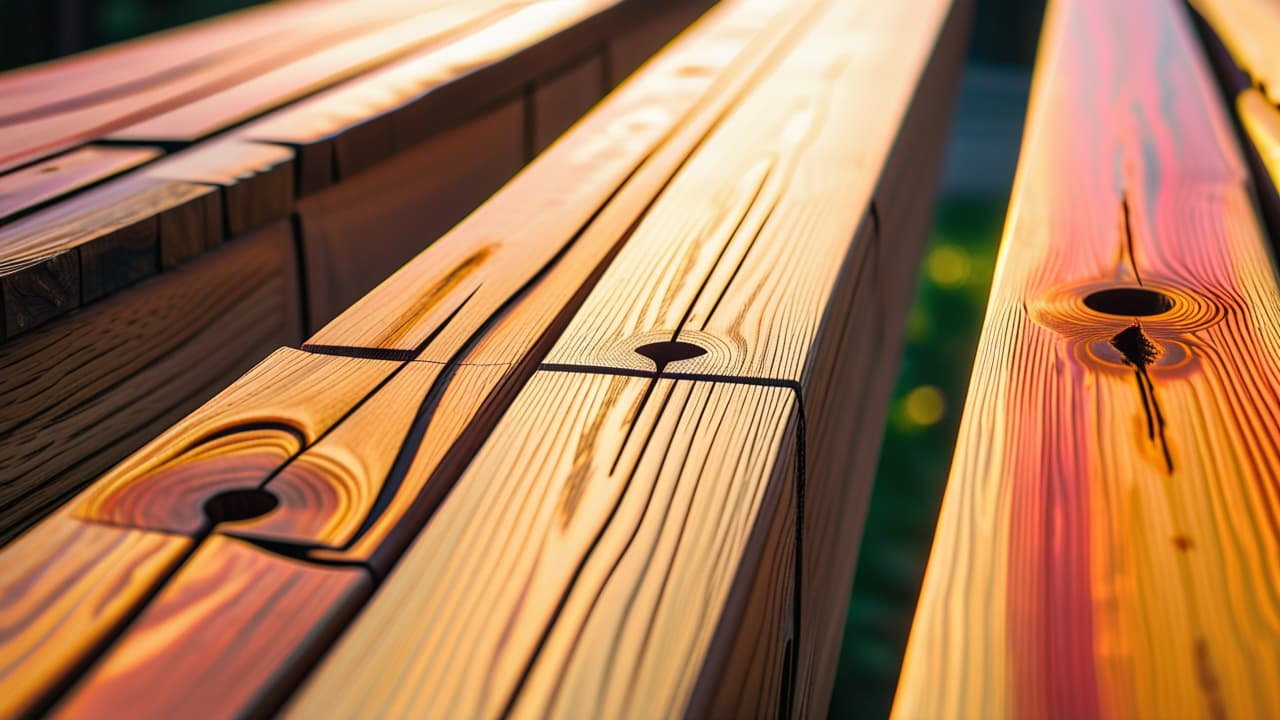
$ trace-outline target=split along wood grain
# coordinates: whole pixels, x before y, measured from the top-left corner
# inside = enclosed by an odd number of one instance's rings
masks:
[[[413,537],[483,441],[485,433],[469,432],[478,419],[491,429],[518,388],[504,366],[465,366],[450,368],[434,363],[410,362],[334,430],[287,465],[264,486],[280,503],[260,518],[221,525],[221,531],[239,537],[306,548],[308,557],[327,562],[362,563],[383,576]],[[506,401],[494,400],[506,388]]]
[[[274,63],[226,88],[152,115],[108,133],[105,137],[114,141],[149,142],[193,142],[420,50],[475,30],[510,12],[522,4],[495,0],[477,2],[437,4],[416,9],[410,15],[342,41],[313,47],[311,52],[290,62]]]
[[[600,232],[582,255],[572,255],[502,317],[501,323],[484,328],[484,338],[457,371],[436,378],[425,369],[405,370],[422,376],[423,381],[397,377],[334,432],[273,478],[271,485],[291,499],[269,516],[227,531],[268,541],[313,542],[315,558],[367,561],[378,571],[384,570],[400,552],[447,490],[465,462],[536,367],[556,320],[571,313],[576,290],[607,255],[608,241],[619,241]],[[701,117],[661,152],[661,157],[629,192],[633,213],[645,204],[641,190],[654,191],[680,162],[674,151],[686,152],[723,110],[723,105],[713,104],[708,117]],[[455,332],[431,347],[447,359],[465,347],[471,333]],[[431,397],[463,397],[457,383],[469,384],[470,403],[453,400],[448,408],[434,404]],[[410,421],[428,429],[410,432]],[[732,8],[735,13],[747,12],[746,4]],[[752,57],[759,62],[768,61],[766,54]]]
[[[160,115],[252,79],[283,64],[292,63],[338,43],[388,27],[424,10],[415,4],[362,0],[310,0],[302,2],[274,3],[0,75],[0,137],[0,171],[6,171],[98,139],[144,118]]]
[[[721,6],[642,73],[620,88],[482,207],[310,339],[308,348],[366,348],[448,363],[495,319],[503,326],[487,330],[469,356],[470,362],[519,363],[616,249],[630,227],[687,156],[782,45],[802,13],[778,0],[746,0]],[[523,295],[515,308],[507,307],[536,278],[536,289]]]
[[[256,489],[282,466],[334,426],[399,366],[392,362],[320,355],[282,348],[261,362],[250,372],[98,480],[70,505],[78,518],[116,525],[198,536],[210,526],[203,506],[219,493]]]
[[[0,176],[0,220],[3,220],[134,168],[160,156],[161,151],[155,148],[140,147],[86,146]]]
[[[204,199],[214,189],[198,184],[147,177],[135,172],[0,227],[0,290],[7,334],[10,338],[158,272],[159,243],[157,215]]]
[[[483,315],[478,329],[446,335],[431,347],[447,358],[460,352],[478,330],[485,337],[466,358],[456,377],[450,374],[407,393],[395,388],[413,386],[414,380],[397,378],[343,424],[342,428],[300,457],[271,482],[282,487],[281,493],[310,502],[277,510],[278,520],[267,517],[233,532],[266,540],[279,540],[283,530],[291,542],[306,542],[305,530],[319,547],[314,556],[371,562],[376,569],[387,567],[414,534],[459,472],[458,459],[464,462],[493,427],[501,413],[534,370],[558,322],[570,315],[577,289],[608,256],[608,248],[619,240],[601,230],[581,254],[571,254],[532,292],[503,315],[500,323],[486,328]],[[639,175],[640,184],[630,188],[629,212],[637,213],[647,203],[641,191],[659,188],[688,150],[724,110],[725,98],[719,98],[664,150],[657,161]],[[458,405],[444,414],[446,435],[436,431],[443,408],[426,403],[433,395],[457,393],[452,384],[468,378],[482,380],[468,391],[474,397],[469,406]],[[427,436],[408,432],[409,422],[430,423]],[[483,300],[501,311],[503,299],[495,294]],[[365,523],[364,535],[351,545],[360,521]],[[736,14],[749,11],[749,5],[728,6]],[[312,514],[312,521],[305,526],[294,516]],[[342,525],[327,525],[340,520],[347,525],[340,536],[332,533]],[[388,418],[407,411],[414,413],[391,423]],[[757,30],[763,29],[765,18],[756,14]],[[768,62],[767,54],[750,56],[757,62]],[[307,345],[312,348],[329,351],[331,346]],[[370,514],[374,505],[382,508],[376,517]],[[736,17],[726,11],[726,22]]]
[[[235,238],[264,225],[287,217],[294,211],[294,152],[286,147],[231,138],[207,142],[166,158],[146,168],[143,174],[152,177],[218,186],[222,188],[227,237]]]
[[[50,718],[96,717],[109,708],[111,714],[133,718],[214,717],[263,716],[283,701],[285,693],[335,636],[373,589],[364,568],[319,566],[281,557],[246,543],[215,534],[205,540],[110,648],[51,712]]]
[[[0,715],[18,717],[37,712],[55,695],[132,614],[170,570],[182,561],[194,543],[182,536],[84,522],[63,511],[47,519],[40,527],[0,551],[0,689]]]
[[[808,384],[817,347],[839,309],[829,307],[836,283],[850,268],[851,244],[870,215],[874,194],[929,60],[949,19],[949,1],[908,6],[882,3],[847,3],[826,13],[815,32],[777,67],[694,154],[647,212],[546,360],[555,365],[653,371],[655,362],[635,350],[654,342],[677,341],[697,345],[706,353],[666,364],[665,371],[695,375],[767,378]],[[910,299],[906,288],[888,287],[887,304],[902,304]],[[940,147],[940,138],[905,138],[921,150]],[[915,210],[928,214],[929,194],[924,186]],[[903,253],[902,263],[915,263],[913,253]],[[909,242],[919,248],[922,232]]]
[[[1011,207],[953,464],[895,703],[895,717],[1135,717],[1253,717],[1280,713],[1277,623],[1280,540],[1275,521],[1280,502],[1276,409],[1280,391],[1280,291],[1250,194],[1247,171],[1183,6],[1166,0],[1069,0],[1050,4]]]
[[[1272,106],[1280,105],[1280,50],[1275,45],[1280,36],[1280,6],[1266,0],[1190,0],[1190,4],[1208,23],[1231,55],[1236,65],[1250,77],[1253,85],[1265,96]]]
[[[0,545],[8,540],[231,383],[276,348],[301,342],[294,241],[287,225],[279,224],[240,239],[175,271],[153,279],[0,345],[0,478]]]
[[[361,298],[452,227],[519,171],[524,162],[523,133],[525,107],[518,97],[482,113],[465,124],[432,137],[351,178],[300,200],[297,210],[307,281],[309,319],[315,331]]]
[[[470,467],[372,601],[292,701],[285,714],[305,718],[319,713],[418,716],[431,713],[485,718],[501,715],[671,716],[685,714],[697,680],[722,626],[734,627],[744,585],[740,568],[758,554],[774,504],[794,485],[797,457],[779,451],[796,432],[795,395],[785,388],[540,372],[525,388]]]

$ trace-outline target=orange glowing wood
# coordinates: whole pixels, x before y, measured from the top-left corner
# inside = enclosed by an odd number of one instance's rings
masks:
[[[209,530],[204,504],[219,493],[258,488],[285,463],[320,438],[396,369],[396,363],[319,355],[281,348],[244,377],[108,473],[70,505],[77,517],[113,525],[192,535]]]
[[[71,193],[84,187],[134,168],[159,156],[161,151],[153,148],[135,147],[89,146],[56,156],[46,161],[0,176],[0,220]]]
[[[426,10],[415,3],[360,0],[306,0],[271,4],[53,62],[0,75],[0,172],[96,139],[142,119],[163,114],[360,35],[373,33]]]
[[[192,263],[0,345],[0,476],[8,479],[0,488],[0,544],[235,380],[274,349],[301,341],[294,243],[287,224],[279,224],[238,239]]]
[[[286,710],[289,717],[372,715],[494,717],[501,714],[617,717],[624,712],[652,718],[698,714],[695,690],[700,679],[714,683],[718,662],[707,663],[714,641],[735,629],[722,627],[721,610],[736,593],[736,559],[759,551],[749,531],[758,515],[768,513],[796,474],[794,396],[784,388],[563,373],[537,373],[390,580]]]
[[[291,679],[278,673],[297,671],[329,644],[373,587],[367,572],[360,567],[330,567],[311,565],[273,555],[239,541],[215,536],[205,540],[131,626],[125,640],[116,644],[50,714],[56,718],[84,718],[109,713],[124,717],[240,717],[268,712],[282,701]],[[159,647],[178,652],[156,652]]]
[[[675,320],[700,304],[698,289],[739,272],[759,286],[754,268],[770,263],[784,282],[769,287],[771,305],[791,312],[775,316],[748,298],[733,298],[744,329],[714,347],[725,350],[706,382],[677,382],[654,375],[636,346],[673,336],[620,322],[631,334],[597,365],[581,364],[535,374],[352,630],[332,652],[290,710],[301,718],[320,711],[416,715],[431,710],[466,716],[580,714],[610,718],[625,710],[653,716],[775,712],[821,713],[829,690],[844,607],[886,395],[892,364],[866,352],[850,352],[850,344],[880,346],[875,334],[901,318],[907,289],[877,287],[868,206],[907,110],[945,114],[948,95],[912,104],[926,67],[953,80],[964,45],[964,9],[933,3],[921,33],[922,10],[875,3],[835,4],[809,16],[727,113],[625,222],[605,221],[624,202],[612,201],[570,252],[605,227],[628,234],[625,244],[551,356],[560,358],[582,344],[572,328],[612,310],[667,310]],[[737,228],[754,238],[769,210],[751,205],[763,173],[749,172],[761,155],[794,170],[769,189],[779,225],[760,234],[757,255],[716,265]],[[815,509],[803,532],[812,553],[798,553],[794,501],[801,448],[816,461],[802,482]],[[518,309],[481,339],[469,356],[494,361],[516,338]],[[887,116],[849,133],[850,108],[865,107],[873,94]],[[914,139],[918,166],[938,158],[941,135]],[[800,430],[800,401],[818,392],[806,417],[823,435]],[[804,590],[794,588],[796,554],[806,565]],[[748,677],[762,681],[750,697],[733,692]],[[547,153],[555,156],[591,121],[590,117]],[[676,234],[680,221],[703,224],[703,233]],[[782,368],[777,376],[737,372],[743,367]],[[790,218],[791,207],[808,209],[808,224]],[[858,162],[848,172],[833,171],[847,156]],[[923,235],[893,238],[918,249]],[[678,339],[711,344],[711,332]],[[807,620],[794,635],[798,601]],[[930,174],[916,173],[917,189],[929,186]],[[797,226],[806,230],[806,244],[794,243]],[[554,270],[537,287],[550,288]],[[802,247],[817,257],[796,257]]]
[[[32,712],[48,702],[54,694],[132,612],[172,567],[179,563],[193,545],[190,538],[82,522],[62,511],[0,553],[0,652],[0,715],[13,718]]]
[[[953,467],[897,693],[895,717],[1268,717],[1280,714],[1280,624],[1280,535],[1275,519],[1280,510],[1280,417],[1280,290],[1255,212],[1244,163],[1182,6],[1173,0],[1059,0],[1049,5],[1018,176]]]
[[[1276,45],[1280,37],[1280,5],[1270,0],[1190,0],[1190,3],[1211,26],[1226,47],[1237,65],[1244,70],[1273,106],[1280,104],[1280,48]]]
[[[475,449],[492,428],[577,305],[585,287],[627,235],[627,230],[771,55],[803,13],[782,13],[783,3],[765,0],[732,4],[690,34],[689,43],[674,45],[668,56],[628,84],[478,212],[316,336],[304,347],[317,351],[419,359],[406,370],[423,379],[397,378],[344,423],[343,427],[284,469],[267,487],[289,499],[274,514],[234,529],[239,536],[279,542],[283,530],[307,529],[289,517],[312,516],[327,528],[345,527],[343,534],[289,535],[290,542],[317,544],[316,558],[368,562],[381,572],[398,556]],[[567,203],[563,211],[530,215],[529,208]],[[440,393],[460,398],[448,407],[434,405],[431,397]],[[466,382],[466,405],[453,384]],[[427,434],[420,437],[408,433],[412,421]],[[603,210],[593,210],[589,202],[609,202]],[[416,367],[428,360],[441,371]],[[355,543],[354,530],[370,523]],[[391,472],[393,462],[408,464]]]
[[[282,464],[322,435],[390,373],[388,362],[332,357],[282,349],[92,486],[90,490],[0,552],[0,578],[11,583],[0,597],[0,618],[12,613],[20,619],[0,625],[22,640],[0,642],[0,665],[5,686],[23,690],[1,701],[26,709],[46,700],[48,693],[74,680],[77,673],[98,655],[102,641],[117,633],[191,550],[224,542],[209,536],[220,520],[209,512],[209,503],[234,491],[255,491]],[[261,585],[260,594],[210,600],[201,610],[232,624],[252,621],[253,613],[270,606],[293,618],[294,606],[268,590],[302,584],[316,602],[308,611],[316,621],[331,609],[326,603],[347,606],[360,585],[347,573],[312,573],[266,557],[254,559],[229,550],[210,551],[213,568],[183,567],[180,579],[198,588],[220,563],[257,568],[252,579]],[[167,595],[139,632],[166,626],[171,600]],[[302,638],[282,645],[285,660],[297,663],[306,658],[292,650],[306,647]],[[250,648],[263,640],[244,635],[231,645],[252,663]],[[215,656],[207,647],[191,655],[187,645],[168,646],[188,659]],[[41,582],[40,578],[64,575],[86,585]],[[324,633],[297,620],[297,634]],[[168,696],[149,694],[159,705],[174,701]],[[192,592],[185,584],[172,591],[180,596]],[[284,567],[285,577],[263,569]],[[131,657],[125,664],[131,668],[140,660]],[[223,634],[218,627],[203,630]]]

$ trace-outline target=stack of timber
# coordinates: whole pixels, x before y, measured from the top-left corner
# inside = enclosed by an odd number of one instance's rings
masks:
[[[0,715],[44,711],[67,718],[111,711],[133,717],[257,715],[280,710],[295,716],[697,715],[822,714],[828,695],[915,262],[925,237],[948,117],[966,40],[970,7],[964,2],[732,0],[722,3],[635,74],[488,202],[296,350],[282,348],[0,553]]]
[[[1280,528],[1280,415],[1280,289],[1252,196],[1247,168],[1185,7],[1175,0],[1054,0],[1048,10],[1017,180],[951,475],[895,702],[895,717],[1275,717],[1280,714]]]
[[[436,0],[297,0],[277,3],[0,77],[0,544],[7,541],[283,345],[293,347],[409,260],[488,197],[654,50],[711,5],[708,0]]]

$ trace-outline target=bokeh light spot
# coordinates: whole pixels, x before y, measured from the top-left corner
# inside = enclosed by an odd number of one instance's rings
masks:
[[[971,275],[973,263],[968,253],[963,249],[955,245],[943,244],[930,251],[926,261],[926,267],[929,277],[939,286],[949,288],[959,287],[967,282]]]
[[[918,426],[925,427],[933,425],[940,421],[945,413],[946,405],[945,398],[940,389],[934,386],[920,386],[911,391],[904,400],[903,409],[907,419],[912,423]]]

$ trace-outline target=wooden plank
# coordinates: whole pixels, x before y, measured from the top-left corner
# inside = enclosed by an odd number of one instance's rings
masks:
[[[488,402],[498,386],[509,381],[504,366],[447,367],[434,363],[410,362],[327,436],[271,478],[264,488],[279,499],[278,507],[260,517],[224,525],[221,531],[235,536],[305,548],[305,557],[331,562],[362,563],[383,576],[416,533],[483,440],[483,434],[464,434],[479,417],[492,428],[506,405]]]
[[[1214,29],[1237,65],[1251,78],[1252,82],[1273,106],[1280,104],[1280,54],[1275,45],[1276,38],[1280,36],[1280,6],[1265,0],[1190,0],[1190,4]]]
[[[4,139],[0,146],[0,172],[8,170],[97,139],[145,118],[157,116],[235,87],[266,73],[361,35],[372,34],[430,9],[392,1],[319,0],[312,2],[285,2],[277,3],[22,70],[0,75],[0,123]]]
[[[310,321],[316,329],[353,304],[454,225],[520,169],[523,162],[523,104],[517,99],[499,106],[462,126],[442,133],[350,179],[303,199],[297,207],[306,270]]]
[[[227,232],[230,237],[238,237],[254,229],[289,216],[294,211],[294,152],[287,148],[269,144],[248,142],[232,138],[204,143],[190,150],[176,154],[146,168],[144,175],[165,179],[216,185],[223,188],[223,205]]]
[[[157,148],[135,147],[87,146],[0,176],[0,221],[136,167],[161,155]]]
[[[157,214],[201,200],[212,189],[196,184],[150,178],[135,173],[30,215],[0,229],[0,285],[7,337],[32,329],[87,302],[95,300],[157,272],[159,255]]]
[[[831,34],[813,34],[702,144],[646,214],[548,356],[548,364],[707,376],[754,377],[810,385],[819,347],[832,341],[832,323],[848,316],[848,308],[831,305],[839,282],[851,283],[859,253],[851,245],[869,219],[874,195],[896,141],[936,159],[943,137],[899,137],[909,110],[946,115],[948,94],[938,108],[911,104],[943,29],[948,27],[949,2],[917,7],[852,5],[823,19]],[[660,366],[636,349],[655,342],[688,343],[694,354]],[[880,303],[887,312],[909,301],[910,285],[884,286]],[[926,217],[931,206],[929,187],[921,182],[911,209]],[[926,227],[911,237],[889,239],[888,243],[920,248]],[[932,66],[955,86],[956,70],[944,63]],[[916,255],[903,251],[898,262],[914,267]],[[964,37],[962,22],[954,19],[955,36]],[[859,111],[874,103],[877,113]]]
[[[70,505],[78,517],[116,525],[193,535],[207,527],[203,504],[218,493],[257,488],[281,466],[324,434],[396,369],[396,363],[318,355],[281,348],[238,381],[102,477]]]
[[[557,73],[554,77],[540,80],[534,84],[531,109],[533,126],[531,156],[540,153],[567,130],[605,95],[605,74],[604,59],[602,55],[595,55]]]
[[[758,517],[772,517],[772,506],[793,486],[796,456],[779,451],[797,428],[793,394],[784,388],[670,381],[618,376],[539,373],[526,387],[453,492],[381,590],[288,708],[286,714],[304,718],[318,713],[422,716],[431,712],[477,717],[504,714],[618,716],[623,710],[643,716],[698,714],[690,704],[694,685],[721,638],[718,629],[732,624],[740,569],[759,548]]]
[[[81,522],[62,511],[0,553],[0,662],[0,715],[18,717],[37,712],[55,694],[133,612],[159,581],[185,556],[193,542],[185,537]]]
[[[479,341],[470,357],[473,362],[512,363],[521,361],[552,327],[568,318],[557,317],[613,254],[630,227],[702,139],[781,48],[803,13],[784,9],[779,0],[730,3],[659,60],[601,104],[551,150],[534,161],[501,192],[375,290],[313,336],[305,347],[318,351],[372,350],[446,363],[475,339]],[[535,279],[540,281],[511,308],[510,301]],[[502,324],[477,337],[477,331],[496,321]],[[776,32],[762,33],[772,22]]]
[[[276,348],[300,341],[298,298],[293,240],[287,225],[281,224],[239,239],[207,257],[0,345],[0,476],[10,480],[0,487],[0,545],[219,391]]]
[[[1077,0],[1051,3],[1034,83],[1026,139],[953,467],[897,693],[895,717],[1131,716],[1270,716],[1280,712],[1276,622],[1280,552],[1276,400],[1280,395],[1280,290],[1249,191],[1247,171],[1183,8],[1168,0]]]
[[[370,322],[382,321],[394,302],[410,304],[395,324],[407,324],[410,333],[424,310],[434,311],[459,299],[466,302],[455,325],[449,324],[427,348],[439,369],[455,366],[452,358],[478,339],[456,371],[405,370],[422,378],[398,377],[344,423],[340,429],[274,477],[269,487],[287,499],[272,517],[238,527],[235,532],[242,537],[316,545],[315,558],[367,562],[380,573],[396,558],[458,474],[457,461],[468,459],[536,366],[555,330],[572,312],[574,296],[620,240],[617,221],[607,215],[590,243],[580,238],[552,272],[513,305],[508,303],[537,269],[515,251],[545,242],[536,252],[551,252],[554,242],[569,243],[571,237],[534,235],[494,256],[499,272],[526,274],[507,277],[497,273],[479,291],[465,287],[470,270],[492,273],[488,248],[454,244],[448,252],[471,251],[475,259],[453,260],[431,248],[362,303],[379,313]],[[780,36],[797,17],[779,23],[777,2],[732,5],[706,32],[725,39],[713,56],[706,55],[706,37],[689,48],[701,48],[667,67],[679,77],[696,58],[699,78],[711,72],[713,59],[728,66],[714,101],[698,111],[624,193],[631,198],[619,212],[640,213],[650,197],[715,121],[753,68],[768,63],[770,52],[746,54],[753,38],[773,20]],[[528,216],[510,212],[503,199],[512,196],[530,173],[525,173],[474,217],[487,216],[478,226],[494,237],[492,222],[505,224]],[[539,195],[517,198],[516,207],[538,203],[548,192],[603,192],[576,175],[562,175],[561,186],[530,185]],[[647,101],[644,105],[623,104],[620,118],[653,117],[652,88],[636,96]],[[593,150],[608,157],[621,149],[623,161],[646,148],[604,147],[596,141]],[[586,163],[598,154],[567,155],[578,147],[568,138],[553,152]],[[305,347],[325,352],[348,352],[340,346],[309,344]],[[375,356],[398,357],[391,348],[370,348]],[[439,395],[461,397],[446,412]],[[665,101],[693,102],[692,98],[666,93]],[[573,229],[552,222],[549,228],[568,234]],[[747,60],[746,68],[729,65],[736,56]],[[457,242],[471,242],[472,234],[456,233]],[[430,282],[420,280],[423,269],[434,274]],[[364,334],[371,326],[344,325]],[[461,382],[468,387],[464,396],[453,386]],[[301,523],[295,518],[313,516],[315,522]],[[708,81],[692,85],[706,93]],[[770,35],[774,47],[781,38]],[[316,498],[335,498],[318,504]]]
[[[293,62],[275,64],[222,90],[200,97],[111,132],[104,137],[112,140],[142,142],[193,142],[417,51],[474,31],[519,8],[522,2],[499,0],[485,0],[481,2],[451,3],[423,8],[416,14],[389,25],[336,44],[322,46]]]
[[[202,544],[124,634],[54,710],[50,717],[82,718],[100,715],[109,707],[111,713],[134,718],[202,717],[240,717],[265,714],[284,699],[282,693],[331,641],[373,588],[367,573],[358,567],[323,567],[283,558],[239,541],[214,535]]]

